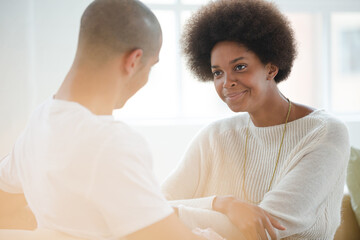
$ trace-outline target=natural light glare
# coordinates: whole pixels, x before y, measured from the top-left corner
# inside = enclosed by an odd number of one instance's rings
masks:
[[[319,63],[316,60],[319,53],[319,47],[315,44],[317,43],[316,39],[318,36],[317,28],[319,19],[316,14],[298,13],[287,14],[287,16],[290,21],[295,33],[295,38],[296,38],[298,54],[293,66],[292,71],[288,79],[278,85],[280,89],[286,97],[290,98],[290,100],[314,107],[318,108],[320,105],[321,96],[322,92],[318,89],[320,79],[317,71],[320,67]]]
[[[176,0],[142,0],[140,1],[146,4],[172,4],[176,2]]]
[[[347,113],[355,112],[360,113],[360,93],[359,95],[360,87],[360,13],[334,13],[332,16],[332,42],[331,46],[332,60],[331,68],[332,74],[332,101],[334,112]]]
[[[330,111],[344,113],[360,112],[360,95],[356,93],[360,86],[359,75],[360,57],[360,20],[359,13],[332,14],[331,22],[328,22],[332,33],[330,40],[327,34],[327,29],[321,12],[308,11],[296,12],[284,12],[288,17],[294,30],[298,51],[291,74],[287,80],[279,84],[279,89],[292,101],[318,108],[325,108]],[[163,29],[163,45],[160,57],[160,63],[155,66],[150,75],[149,83],[125,105],[123,109],[114,111],[114,115],[118,118],[139,119],[210,119],[226,117],[233,114],[217,95],[212,82],[204,83],[197,80],[187,68],[185,59],[181,56],[179,43],[182,29],[186,21],[199,6],[208,2],[208,0],[144,0],[152,9],[158,17]],[[331,48],[331,54],[327,52]]]
[[[151,71],[148,83],[132,98],[127,102],[124,108],[114,111],[114,116],[120,119],[124,117],[129,118],[172,118],[177,116],[179,107],[179,88],[178,69],[177,65],[179,64],[177,55],[178,53],[175,24],[175,17],[172,11],[154,11],[161,24],[163,32],[163,43],[160,55],[160,61]]]
[[[182,0],[180,1],[184,4],[195,4],[193,5],[200,4],[198,5],[202,4],[205,4],[209,2],[209,0]]]
[[[214,86],[212,82],[199,82],[189,70],[186,65],[185,59],[182,57],[182,73],[183,97],[183,104],[184,114],[186,117],[201,118],[220,118],[228,116],[232,114],[232,112],[220,98],[217,94]],[[191,15],[191,11],[186,11],[182,13],[181,18],[182,28],[188,19]]]

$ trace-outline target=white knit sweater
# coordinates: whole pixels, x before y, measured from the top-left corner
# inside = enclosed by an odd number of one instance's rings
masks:
[[[248,154],[246,166],[246,189],[248,198],[255,202],[261,201],[259,206],[274,216],[285,226],[286,230],[277,232],[279,238],[292,239],[332,239],[340,222],[340,209],[350,148],[347,128],[343,123],[322,110],[317,110],[300,119],[288,123],[283,146],[271,190],[267,192],[274,169],[283,131],[284,124],[270,127],[256,127],[250,120],[248,143]],[[211,209],[214,196],[233,195],[245,201],[242,189],[244,155],[246,132],[249,114],[241,114],[234,117],[215,122],[204,129],[196,136],[180,164],[164,183],[162,189],[168,200],[178,200],[171,203],[175,206],[179,206],[179,217],[190,227],[211,227],[225,237],[229,239],[239,239],[240,234],[237,229],[226,216]]]

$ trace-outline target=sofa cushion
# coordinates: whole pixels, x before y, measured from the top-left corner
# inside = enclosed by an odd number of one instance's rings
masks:
[[[358,224],[360,227],[360,149],[359,149],[352,147],[351,150],[350,158],[348,167],[347,172],[347,184],[351,198],[351,203],[352,207],[357,219]]]

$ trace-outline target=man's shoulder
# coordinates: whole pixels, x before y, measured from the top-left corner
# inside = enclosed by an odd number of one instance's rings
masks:
[[[119,155],[125,155],[143,159],[147,159],[151,156],[147,141],[133,128],[124,122],[118,121],[112,120],[114,121],[103,122],[101,126],[95,134],[94,139],[101,139],[102,143],[102,147],[104,151],[112,152]]]
[[[147,144],[143,137],[127,124],[123,122],[114,120],[112,116],[99,116],[92,113],[89,110],[77,103],[50,99],[38,107],[34,112],[28,125],[27,134],[33,139],[50,142],[66,147],[76,146],[80,149],[87,149],[91,152],[109,151],[114,153],[128,151],[142,147]]]
[[[103,122],[102,129],[102,133],[111,138],[113,141],[127,143],[131,143],[131,142],[140,144],[145,142],[145,139],[132,127],[126,123],[121,121],[113,120],[111,121]]]

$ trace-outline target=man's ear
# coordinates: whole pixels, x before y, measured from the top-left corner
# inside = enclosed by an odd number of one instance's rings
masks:
[[[268,63],[266,66],[268,77],[267,75],[267,80],[273,80],[278,73],[279,69],[277,66],[271,63]]]
[[[141,59],[143,56],[143,50],[141,49],[136,49],[129,52],[129,53],[125,55],[124,67],[127,74],[132,75],[137,68],[140,63],[141,65]]]

